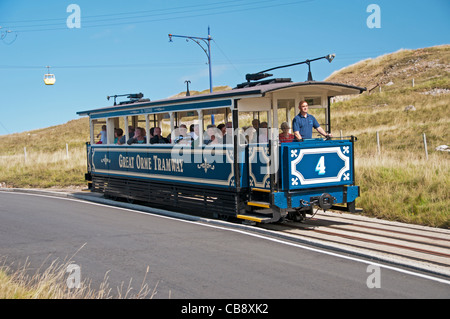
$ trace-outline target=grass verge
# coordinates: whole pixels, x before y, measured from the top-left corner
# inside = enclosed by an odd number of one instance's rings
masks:
[[[106,273],[98,289],[93,288],[90,280],[86,279],[80,282],[79,286],[71,288],[68,270],[71,263],[67,262],[58,263],[56,259],[45,269],[39,268],[33,272],[31,269],[28,259],[23,266],[6,265],[6,258],[0,258],[4,262],[0,267],[0,299],[114,299],[152,299],[156,294],[157,284],[152,290],[145,282],[149,270],[148,267],[143,281],[139,290],[135,291],[131,286],[131,280],[126,288],[123,283],[115,291],[109,286],[108,279],[108,273]]]

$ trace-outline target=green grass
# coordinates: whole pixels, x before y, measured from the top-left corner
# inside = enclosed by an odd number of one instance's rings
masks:
[[[361,188],[361,197],[357,200],[358,206],[363,207],[365,215],[384,219],[424,225],[435,227],[450,228],[449,212],[450,198],[449,194],[450,184],[450,167],[447,154],[436,154],[430,157],[428,161],[408,159],[401,160],[385,157],[373,157],[369,159],[361,157],[357,158],[357,180]]]

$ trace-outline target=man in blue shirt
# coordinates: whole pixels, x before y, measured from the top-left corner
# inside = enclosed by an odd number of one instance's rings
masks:
[[[300,113],[294,118],[292,127],[294,134],[296,140],[299,141],[303,139],[312,139],[312,128],[314,128],[322,135],[326,137],[332,137],[332,135],[325,132],[320,126],[315,117],[307,113],[308,111],[308,103],[305,101],[301,101],[299,104]]]

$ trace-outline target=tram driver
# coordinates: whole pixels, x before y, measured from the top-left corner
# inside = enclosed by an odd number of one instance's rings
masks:
[[[332,137],[332,134],[326,133],[323,129],[319,124],[316,119],[313,115],[308,114],[308,103],[305,101],[301,101],[299,104],[299,108],[300,112],[293,120],[292,124],[294,135],[296,141],[300,141],[303,139],[312,139],[312,129],[314,128],[322,135],[326,137]]]

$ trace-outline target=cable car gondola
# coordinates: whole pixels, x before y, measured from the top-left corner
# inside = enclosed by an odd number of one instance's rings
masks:
[[[48,70],[48,73],[44,75],[44,81],[45,85],[54,85],[56,80],[54,74],[50,74],[49,69],[51,67],[47,66]]]

